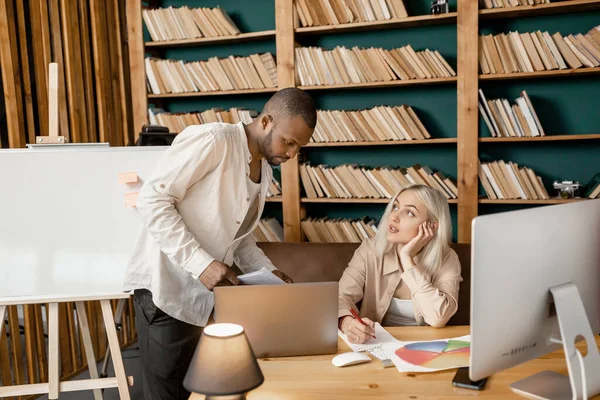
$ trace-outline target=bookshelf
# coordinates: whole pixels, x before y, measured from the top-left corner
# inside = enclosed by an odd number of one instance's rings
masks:
[[[478,215],[546,205],[561,204],[585,200],[581,198],[565,199],[557,197],[551,182],[567,179],[576,180],[585,186],[595,174],[594,160],[600,152],[600,135],[596,134],[600,126],[591,116],[598,105],[597,98],[591,94],[599,88],[599,67],[533,72],[478,75],[478,82],[487,97],[514,99],[519,91],[524,90],[530,95],[547,135],[542,137],[510,137],[492,138],[483,121],[479,121],[478,153],[482,161],[501,160],[512,161],[531,168],[541,177],[551,198],[546,200],[498,199],[478,198]],[[600,2],[595,0],[572,0],[536,6],[479,11],[479,35],[497,34],[515,31],[520,32],[544,31],[559,32],[563,35],[580,33],[584,34],[595,25],[600,15]]]
[[[499,33],[514,29],[523,32],[539,29],[562,31],[565,24],[553,29],[554,19],[569,19],[571,14],[600,12],[600,0],[573,0],[541,5],[502,9],[480,10],[475,0],[451,0],[452,13],[436,16],[428,15],[428,0],[404,0],[411,16],[405,19],[295,28],[293,0],[273,0],[275,29],[264,29],[235,36],[166,42],[143,42],[140,0],[127,0],[129,18],[138,19],[129,26],[132,70],[143,71],[144,51],[163,51],[190,49],[207,46],[221,55],[236,45],[275,39],[278,88],[297,86],[314,96],[320,109],[368,109],[381,96],[381,105],[408,104],[424,111],[423,123],[433,126],[432,139],[422,140],[310,143],[301,152],[302,159],[331,165],[351,162],[355,158],[366,157],[367,165],[378,166],[397,157],[405,161],[394,163],[408,167],[413,161],[428,165],[455,178],[459,191],[459,199],[449,201],[455,224],[455,241],[470,242],[471,220],[478,215],[514,207],[558,204],[578,200],[554,198],[547,200],[494,200],[482,198],[477,166],[479,157],[512,160],[527,165],[540,172],[548,190],[551,180],[577,176],[582,167],[575,161],[589,156],[589,149],[600,149],[600,126],[591,121],[590,105],[579,111],[567,101],[557,100],[559,91],[575,92],[600,79],[600,67],[506,74],[480,74],[478,55],[479,35],[490,32]],[[388,81],[384,82],[302,86],[296,81],[294,47],[299,46],[315,46],[330,49],[336,46],[382,47],[389,48],[410,43],[419,48],[438,49],[445,56],[450,54],[449,62],[457,72],[457,77]],[[300,221],[307,217],[328,215],[343,216],[347,209],[358,215],[365,209],[374,217],[379,217],[388,199],[305,198],[303,194],[299,171],[300,162],[297,158],[281,165],[282,196],[270,197],[267,202],[280,205],[286,241],[303,241]],[[543,137],[489,137],[478,111],[478,89],[491,90],[490,98],[520,89],[528,89],[540,103],[546,95],[557,103],[541,105],[544,125],[549,134]],[[146,118],[148,101],[200,102],[208,108],[222,105],[225,98],[252,98],[255,94],[266,100],[276,89],[245,90],[218,92],[147,95],[143,78],[134,89],[132,81],[134,112],[137,116],[136,129]],[[551,113],[556,106],[565,107],[559,114],[587,115],[585,124],[565,123]],[[575,163],[564,169],[566,177],[559,176],[551,165],[555,159],[566,162],[561,152],[569,153],[566,159]],[[191,1],[165,1],[163,5],[217,6]],[[589,17],[580,27],[579,33],[592,28]],[[569,28],[573,32],[582,18],[578,16]],[[220,2],[225,11],[232,1]],[[580,175],[591,179],[589,168]],[[439,43],[442,48],[436,46],[436,37],[445,37]],[[399,38],[387,42],[386,35]],[[552,135],[553,131],[567,134]]]

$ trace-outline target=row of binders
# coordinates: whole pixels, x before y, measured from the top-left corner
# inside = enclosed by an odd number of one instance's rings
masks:
[[[529,6],[545,4],[550,4],[550,0],[480,0],[480,4],[481,8],[487,9],[500,8],[510,8],[524,6]]]
[[[527,167],[520,167],[516,163],[500,161],[480,162],[479,169],[479,177],[486,194],[489,199],[513,199],[536,200],[546,200],[550,198],[545,188],[541,177],[537,176],[533,170]]]
[[[254,239],[259,242],[284,242],[284,237],[283,228],[277,219],[271,217],[261,219],[258,224],[253,233]]]
[[[403,105],[395,107],[383,106],[377,106],[370,109],[353,111],[337,110],[317,110],[317,124],[310,142],[358,142],[381,141],[421,140],[431,138],[431,136],[412,108],[408,106]]]
[[[154,94],[206,92],[252,89],[273,88],[277,87],[277,69],[274,57],[269,53],[253,54],[247,57],[238,57],[232,56],[222,59],[213,57],[206,61],[186,62],[179,60],[167,60],[152,58],[145,58],[145,65],[149,92]]]
[[[341,243],[352,242],[357,243],[369,238],[375,237],[377,230],[377,222],[367,217],[366,217],[362,219],[350,219],[344,218],[340,219],[320,218],[309,218],[301,221],[301,227],[307,238],[311,242],[322,242],[326,243],[337,242]]]
[[[296,78],[303,85],[326,85],[391,81],[400,80],[442,78],[455,77],[456,73],[439,52],[429,50],[415,51],[409,44],[403,47],[389,50],[381,48],[360,48],[356,46],[350,49],[343,46],[339,46],[332,50],[327,50],[317,47],[299,47],[295,48],[296,60]]]
[[[300,165],[300,177],[307,198],[372,198],[376,199],[385,198],[391,199],[402,187],[412,184],[423,184],[437,189],[448,199],[456,199],[458,195],[458,190],[455,182],[440,172],[434,172],[431,168],[417,164],[407,168],[394,168],[388,167],[368,168],[345,164],[333,168],[325,165],[312,166],[309,162]]]
[[[522,95],[515,100],[516,104],[510,105],[507,99],[495,99],[487,100],[481,88],[479,92],[480,97],[479,108],[485,122],[493,137],[525,137],[546,136],[541,123],[525,90],[521,92]]]
[[[294,11],[297,18],[296,23],[303,27],[330,25],[336,25],[357,22],[362,22],[383,21],[393,19],[407,18],[408,14],[402,0],[295,0],[294,4],[295,8]]]
[[[143,10],[142,15],[147,29],[153,41],[171,41],[191,39],[206,37],[213,37],[228,36],[240,34],[240,30],[223,9],[219,8],[190,8],[186,6],[176,8],[172,7],[153,9],[147,9]]]
[[[150,124],[164,126],[168,127],[170,132],[179,133],[184,130],[187,126],[204,124],[207,123],[220,122],[236,124],[240,122],[247,124],[251,123],[254,118],[258,115],[258,111],[243,109],[234,107],[227,110],[220,108],[213,108],[201,112],[179,113],[170,113],[158,108],[149,108],[148,113]]]
[[[537,31],[529,33],[510,32],[494,35],[490,34],[480,36],[479,47],[479,61],[481,73],[486,74],[494,74],[559,70],[571,68],[575,69],[583,67],[600,67],[600,32],[597,27],[584,35],[580,34],[563,36],[558,32],[551,36],[548,32]]]

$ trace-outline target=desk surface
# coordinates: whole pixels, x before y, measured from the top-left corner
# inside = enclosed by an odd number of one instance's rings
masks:
[[[546,370],[567,374],[567,367],[562,350],[498,373],[489,378],[484,391],[475,391],[453,387],[451,382],[456,370],[443,371],[434,373],[399,373],[395,367],[383,369],[378,361],[342,368],[335,368],[331,362],[334,355],[282,358],[273,358],[258,361],[265,377],[263,385],[248,394],[249,400],[361,399],[410,399],[414,400],[477,397],[502,400],[509,399],[524,399],[511,391],[510,384],[527,376]],[[397,338],[405,341],[432,340],[441,338],[456,337],[469,334],[469,327],[448,327],[441,329],[426,327],[398,327],[386,329]],[[351,349],[339,338],[338,353],[344,353]],[[192,395],[189,400],[202,400],[204,396]],[[598,336],[596,345],[600,344]]]

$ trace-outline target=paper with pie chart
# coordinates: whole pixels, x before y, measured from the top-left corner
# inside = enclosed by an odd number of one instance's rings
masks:
[[[430,372],[469,366],[470,354],[470,335],[461,337],[419,342],[402,342],[402,346],[398,347],[387,347],[386,352],[400,372]]]

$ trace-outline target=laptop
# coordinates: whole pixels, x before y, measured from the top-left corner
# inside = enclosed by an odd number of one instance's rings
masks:
[[[214,318],[217,323],[234,323],[242,325],[256,358],[329,354],[337,353],[338,335],[338,282],[321,282],[319,283],[309,283],[266,285],[226,286],[214,288],[215,305]]]

